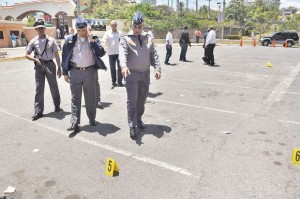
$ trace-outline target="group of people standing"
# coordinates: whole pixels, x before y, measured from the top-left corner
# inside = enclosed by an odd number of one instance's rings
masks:
[[[103,45],[101,45],[99,38],[93,34],[91,28],[83,18],[79,16],[76,21],[76,27],[77,33],[66,36],[62,51],[62,61],[58,53],[59,48],[54,38],[50,37],[45,34],[45,25],[43,21],[39,21],[35,23],[35,29],[38,35],[29,42],[26,52],[26,58],[34,62],[36,89],[34,108],[35,112],[31,119],[37,120],[43,117],[44,105],[44,98],[45,80],[47,78],[54,104],[54,112],[58,112],[62,110],[60,107],[61,100],[56,75],[59,79],[62,75],[65,81],[70,84],[71,96],[71,111],[70,126],[67,130],[77,133],[80,131],[81,115],[81,106],[82,92],[84,96],[87,116],[91,126],[96,126],[96,108],[103,108],[100,98],[100,86],[99,82],[98,69],[106,70],[107,68],[101,58],[108,53],[112,85],[112,89],[116,86],[125,87],[127,94],[127,114],[130,138],[135,139],[138,134],[138,129],[143,129],[147,126],[143,123],[142,117],[145,110],[145,102],[149,91],[150,79],[150,66],[154,66],[155,70],[154,76],[157,80],[161,78],[161,68],[157,52],[154,43],[154,36],[144,32],[144,20],[141,13],[137,11],[132,20],[132,30],[124,36],[117,28],[117,22],[113,20],[110,24],[111,29],[104,34],[103,41]],[[205,62],[214,66],[213,50],[215,46],[215,33],[212,26],[211,27],[204,44],[206,58]],[[187,47],[191,45],[187,26],[181,34],[180,41],[181,50],[180,61],[187,61],[186,58]],[[169,65],[169,60],[172,54],[172,49],[173,39],[172,35],[173,29],[169,29],[166,39],[166,46],[167,52],[165,60],[165,64]],[[56,64],[52,61],[55,57]]]
[[[14,48],[18,46],[22,47],[23,46],[27,46],[28,43],[27,36],[23,31],[21,34],[21,39],[17,34],[16,36],[13,32],[10,37],[12,42],[12,47]]]
[[[216,42],[216,34],[212,25],[204,35],[204,41],[203,45],[204,51],[204,57],[202,57],[203,61],[207,64],[211,66],[215,66],[214,57],[214,50]],[[183,31],[181,32],[179,40],[179,44],[181,48],[181,51],[179,61],[188,62],[186,58],[186,54],[189,46],[191,47],[190,37],[189,35],[188,28],[189,27],[185,26]],[[166,36],[166,50],[165,65],[170,65],[169,60],[172,55],[173,35],[173,30],[174,29],[170,28]],[[196,39],[196,43],[199,43],[199,41],[201,33],[199,29],[198,28],[195,32]]]
[[[63,75],[66,82],[70,84],[71,94],[71,117],[70,121],[71,125],[67,130],[72,131],[76,133],[80,131],[81,105],[82,92],[84,95],[87,115],[90,126],[96,126],[96,113],[97,101],[100,97],[100,88],[97,69],[107,70],[101,58],[107,53],[109,57],[112,81],[112,86],[124,86],[122,81],[125,80],[125,86],[127,94],[127,111],[130,138],[135,139],[138,134],[137,128],[142,129],[146,127],[142,120],[145,109],[145,102],[149,91],[150,79],[150,65],[154,66],[155,70],[154,76],[158,80],[161,76],[161,69],[157,53],[151,36],[143,32],[144,22],[141,12],[137,12],[132,19],[132,30],[126,35],[121,38],[121,32],[117,30],[117,21],[111,21],[111,30],[105,33],[103,40],[104,46],[101,45],[98,37],[93,35],[91,28],[83,18],[79,16],[76,22],[77,34],[68,35],[65,40],[62,51],[62,63],[58,54],[59,48],[54,39],[45,34],[45,27],[44,22],[35,22],[35,29],[38,35],[30,41],[26,53],[26,58],[34,62],[35,68],[36,93],[34,106],[35,108],[35,113],[32,117],[33,121],[43,117],[44,105],[44,98],[45,78],[47,78],[54,104],[54,111],[57,112],[61,111],[60,104],[60,96],[56,76],[59,78]],[[55,57],[57,65],[52,61]],[[116,64],[118,69],[116,71]]]

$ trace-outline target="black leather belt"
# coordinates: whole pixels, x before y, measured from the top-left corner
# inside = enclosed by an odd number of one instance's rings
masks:
[[[73,67],[74,69],[83,71],[91,67],[95,67],[95,65],[90,65],[92,66],[84,67]]]
[[[42,60],[46,63],[51,62],[54,60],[52,59],[50,60]]]

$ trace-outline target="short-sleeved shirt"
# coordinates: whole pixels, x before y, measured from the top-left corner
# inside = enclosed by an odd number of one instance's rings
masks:
[[[173,40],[172,33],[170,32],[168,32],[166,36],[166,44],[168,44],[167,40],[168,42],[169,40],[169,45],[173,45]]]
[[[201,31],[196,30],[195,32],[195,36],[196,36],[200,37],[201,35]]]
[[[76,64],[76,67],[88,67],[94,65],[95,65],[95,56],[91,48],[88,38],[82,38],[78,37],[74,47],[73,50],[73,54],[71,59],[71,63],[72,62]]]
[[[45,48],[46,41],[48,40],[47,46],[45,51],[43,55],[42,55],[42,59],[47,61],[48,60],[52,60],[54,57],[54,52],[60,51],[59,50],[59,48],[54,38],[48,36],[44,39],[39,38],[39,36],[36,36],[30,41],[27,47],[27,53],[30,54],[34,51],[36,50],[40,56],[43,52]]]
[[[17,37],[18,36],[12,35],[11,37],[12,41],[16,41]]]
[[[119,45],[121,36],[122,36],[120,31],[112,32],[114,31],[110,30],[106,32],[103,37],[103,43],[105,43],[106,44],[108,49],[107,50],[107,54],[110,55],[119,54]]]

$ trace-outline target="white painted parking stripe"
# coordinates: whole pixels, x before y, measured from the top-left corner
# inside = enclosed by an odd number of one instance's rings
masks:
[[[107,145],[102,144],[93,140],[88,139],[81,136],[80,135],[76,135],[73,139],[79,140],[80,141],[106,150],[129,157],[130,157],[137,160],[148,163],[148,164],[155,165],[164,169],[165,169],[188,176],[190,176],[196,178],[200,178],[200,176],[192,174],[192,173],[184,169],[167,163],[150,158],[142,156],[140,156],[130,152],[114,147]],[[0,109],[0,112],[22,120],[35,125],[55,132],[65,136],[69,136],[68,132],[66,132],[50,127],[47,126],[38,122],[39,121],[32,121],[28,119],[14,114],[9,112],[2,109]]]
[[[196,69],[199,71],[208,71],[212,72],[227,73],[235,75],[242,75],[253,76],[257,76],[270,77],[279,78],[283,79],[285,77],[283,76],[269,75],[257,73],[249,73],[237,72],[229,71],[221,70],[205,69]],[[193,68],[186,68],[183,70],[196,70]]]
[[[235,85],[225,84],[216,83],[212,82],[208,82],[198,81],[190,80],[178,79],[164,78],[164,80],[178,81],[187,82],[198,83],[202,84],[215,85],[220,86],[231,87],[238,88],[247,89],[251,89],[255,90],[264,91],[271,92],[272,90],[261,88],[252,87],[242,86]]]
[[[236,114],[249,117],[253,115],[242,113],[238,113],[234,111],[219,109],[207,107],[204,107],[196,105],[183,103],[171,101],[166,100],[152,99],[151,100],[151,101],[167,103],[171,104],[184,106],[189,107],[201,109],[214,111],[219,112],[227,113],[232,114]],[[108,93],[110,94],[126,96],[126,94],[117,93],[113,92],[111,92],[107,91],[109,92],[105,92],[103,93]]]
[[[275,88],[269,95],[267,99],[262,104],[271,105],[276,102],[279,102],[287,91],[288,89],[291,85],[300,71],[300,63],[298,63],[298,65],[291,70],[286,78],[277,86]]]

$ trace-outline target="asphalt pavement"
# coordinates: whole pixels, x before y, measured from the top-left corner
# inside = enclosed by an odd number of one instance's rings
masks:
[[[97,110],[97,127],[91,127],[88,122],[83,101],[81,126],[83,131],[71,138],[66,130],[70,125],[70,108],[71,97],[69,85],[62,78],[58,80],[61,97],[62,112],[55,113],[48,85],[45,89],[45,117],[32,122],[35,87],[33,63],[27,60],[0,62],[0,196],[9,185],[16,188],[15,193],[6,195],[8,199],[54,199],[142,198],[215,199],[275,199],[300,199],[300,167],[291,163],[291,159],[293,148],[300,148],[300,69],[299,48],[234,46],[216,46],[215,51],[216,67],[204,65],[202,61],[203,50],[202,46],[193,46],[187,50],[187,58],[191,62],[178,62],[180,51],[179,46],[174,46],[170,61],[174,65],[163,65],[166,49],[162,46],[157,46],[162,66],[162,79],[157,81],[154,77],[154,72],[152,68],[150,90],[143,119],[146,127],[135,141],[130,139],[126,113],[126,94],[124,86],[111,89],[110,71],[99,71],[102,101],[105,107]],[[105,174],[106,157],[114,158],[120,170],[119,176],[111,177]],[[108,66],[108,59],[106,55],[103,60]],[[273,65],[267,68],[267,62]]]

